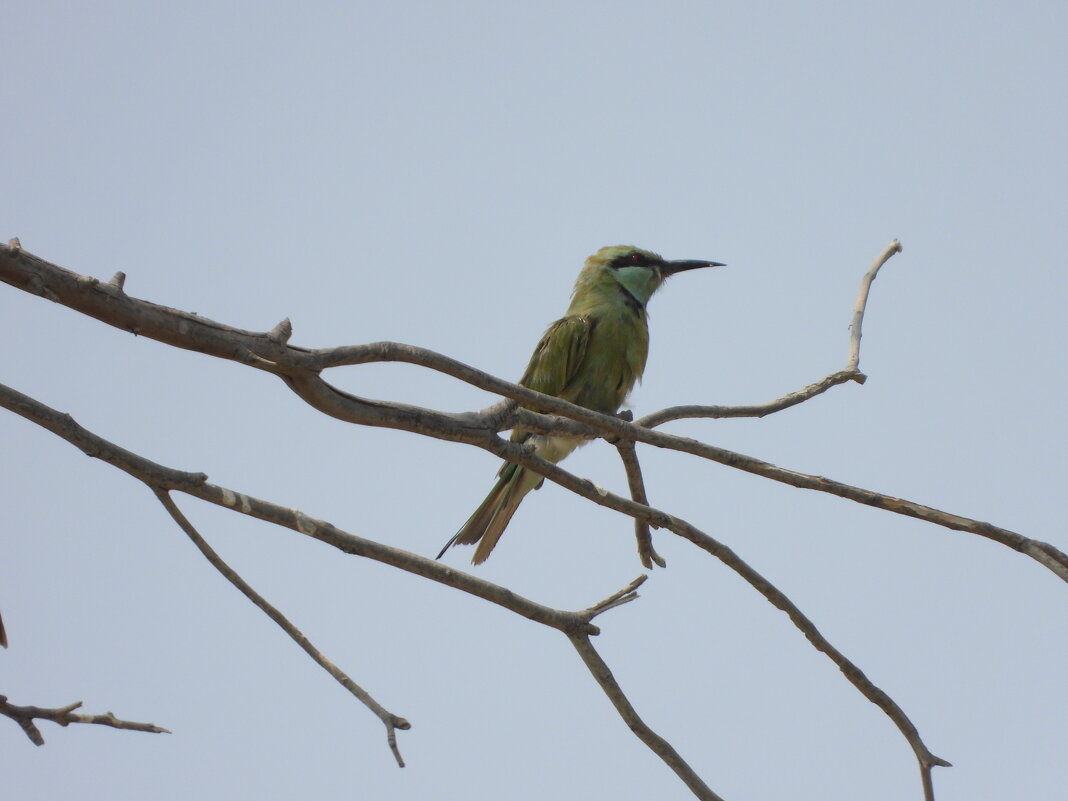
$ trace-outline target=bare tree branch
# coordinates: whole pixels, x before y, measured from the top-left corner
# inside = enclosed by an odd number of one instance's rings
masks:
[[[649,505],[640,465],[637,458],[635,442],[626,440],[617,440],[615,444],[625,468],[632,500],[641,505]],[[653,564],[666,568],[666,562],[655,550],[652,543],[651,527],[648,521],[639,517],[634,517],[635,533],[638,553],[642,565],[647,569],[652,569]]]
[[[701,778],[667,741],[654,732],[641,718],[633,707],[615,679],[610,669],[600,656],[586,635],[577,633],[568,637],[593,677],[631,730],[643,743],[666,763],[682,780],[695,796],[703,801],[724,801],[721,797],[711,790]]]
[[[398,766],[404,768],[405,764],[396,742],[396,729],[407,730],[412,727],[407,720],[390,712],[379,704],[376,700],[316,648],[301,631],[294,626],[281,612],[258,593],[217,554],[178,508],[167,490],[154,488],[154,493],[170,515],[206,558],[219,572],[291,637],[309,656],[379,718],[386,727],[387,740]]]
[[[864,383],[867,379],[859,370],[859,359],[862,322],[870,287],[880,268],[896,253],[901,252],[901,245],[895,238],[883,251],[862,280],[851,326],[850,350],[846,368],[804,388],[774,401],[754,406],[679,406],[668,408],[642,418],[637,425],[653,428],[669,421],[690,418],[762,417],[808,400],[832,387],[850,380]],[[617,447],[625,468],[632,499],[637,503],[649,505],[634,442],[614,437],[609,441]],[[649,570],[655,564],[666,568],[666,562],[653,550],[650,526],[647,521],[635,517],[635,530],[640,562]],[[620,417],[628,422],[634,419],[629,413]]]
[[[863,318],[871,285],[882,266],[894,255],[903,251],[900,242],[895,238],[885,248],[862,279],[850,327],[851,334],[849,352],[845,369],[833,373],[801,389],[774,400],[761,404],[741,406],[697,405],[675,406],[647,415],[635,423],[640,426],[654,428],[673,420],[696,418],[734,418],[755,417],[760,418],[799,404],[825,392],[835,386],[852,381],[862,384],[868,379],[859,369],[860,346]]]
[[[74,711],[82,706],[81,701],[58,708],[45,708],[34,706],[19,706],[8,703],[7,696],[0,695],[0,714],[15,720],[34,744],[40,746],[44,745],[44,739],[33,720],[48,720],[65,727],[72,723],[104,725],[115,728],[153,733],[171,733],[167,729],[148,723],[142,723],[117,719],[111,711],[104,714],[75,714]]]
[[[645,577],[583,612],[566,612],[545,607],[521,597],[504,588],[443,565],[438,562],[341,531],[327,522],[310,518],[303,513],[208,483],[203,473],[187,473],[166,468],[119,447],[79,426],[72,418],[0,384],[0,405],[52,431],[90,455],[100,458],[147,483],[154,491],[177,490],[256,518],[287,527],[331,545],[344,552],[374,559],[491,601],[539,623],[558,629],[570,638],[591,671],[598,670],[599,657],[583,648],[578,641],[600,632],[590,621],[599,613],[633,599],[634,591]],[[607,492],[536,456],[523,446],[494,437],[488,446],[501,457],[536,470],[557,483],[593,501],[666,528],[687,539],[725,563],[779,609],[783,610],[813,645],[828,656],[859,691],[884,711],[911,745],[923,772],[933,765],[950,764],[933,755],[922,742],[916,728],[898,705],[857,667],[827,641],[808,618],[785,595],[726,546],[680,518]],[[593,673],[606,692],[632,729],[689,784],[675,750],[663,751],[660,736],[634,729],[636,715],[628,703],[621,708],[602,673]]]
[[[759,404],[731,406],[713,405],[682,405],[670,407],[646,415],[635,421],[635,425],[652,429],[674,420],[707,418],[716,419],[739,418],[761,418],[797,405],[825,392],[831,388],[852,381],[863,383],[867,378],[856,370],[842,370],[831,374],[801,389],[774,400]]]
[[[811,643],[833,661],[852,684],[889,716],[915,751],[926,799],[933,799],[931,767],[950,764],[929,752],[905,712],[829,642],[786,596],[724,545],[687,522],[649,506],[634,446],[638,442],[690,454],[799,488],[816,490],[946,527],[984,536],[1026,554],[1068,582],[1068,557],[1054,546],[993,525],[818,476],[797,472],[701,442],[652,430],[663,423],[686,417],[759,417],[796,405],[847,381],[865,382],[858,364],[862,322],[871,285],[882,266],[902,247],[894,239],[863,278],[853,314],[847,367],[780,399],[755,406],[678,406],[656,412],[634,423],[615,416],[603,415],[502,380],[433,351],[391,342],[313,350],[290,346],[292,327],[285,319],[267,333],[250,332],[130,297],[124,293],[125,276],[119,273],[107,284],[69,272],[29,254],[15,240],[7,247],[0,246],[0,280],[116,326],[182,348],[236,361],[277,375],[308,404],[330,416],[357,424],[395,428],[476,446],[531,469],[589,500],[633,517],[640,556],[645,567],[664,563],[652,547],[650,526],[666,528],[720,559],[790,618]],[[566,634],[625,721],[701,798],[718,798],[663,739],[646,728],[589,642],[599,629],[590,622],[596,615],[633,599],[643,578],[584,612],[565,612],[541,606],[499,587],[422,557],[359,538],[292,510],[209,484],[204,475],[170,470],[108,443],[77,425],[72,419],[11,390],[0,388],[0,403],[147,483],[210,560],[212,552],[179,512],[168,494],[173,489],[300,532],[345,551],[380,561],[489,600]],[[327,368],[394,360],[427,367],[504,397],[504,401],[477,413],[454,414],[402,404],[361,398],[339,390],[320,377]],[[615,443],[626,466],[632,500],[604,491],[499,436],[498,432],[515,427],[582,437],[603,437]],[[228,577],[313,655],[317,653],[285,618],[234,575]],[[403,720],[377,707],[400,765],[392,730]]]
[[[56,434],[92,457],[100,459],[147,484],[152,490],[179,491],[208,502],[297,532],[328,544],[346,553],[371,559],[455,588],[503,607],[534,621],[566,633],[576,629],[594,635],[600,631],[580,614],[554,609],[529,600],[501,586],[455,569],[432,559],[347,533],[326,522],[309,517],[302,512],[209,483],[205,474],[180,471],[161,465],[114,444],[82,427],[68,414],[63,414],[32,398],[0,384],[0,405]]]
[[[229,509],[288,528],[331,545],[344,552],[370,558],[491,601],[525,617],[561,631],[570,638],[597,635],[600,630],[589,621],[601,613],[635,599],[637,587],[646,579],[644,575],[604,600],[579,613],[552,609],[528,600],[507,589],[417,555],[347,533],[326,522],[310,518],[303,513],[208,483],[204,474],[179,471],[159,465],[109,442],[78,425],[71,417],[0,384],[0,405],[46,428],[90,455],[101,459],[148,484],[171,515],[215,567],[279,625],[324,668],[379,716],[387,726],[388,740],[399,765],[404,766],[396,747],[393,728],[409,729],[408,722],[389,713],[317,651],[283,615],[260,596],[210,548],[169,497],[168,490],[178,490]],[[671,759],[667,764],[678,773],[696,775],[669,745]],[[665,740],[648,729],[646,736],[666,746]],[[653,750],[663,758],[662,747]],[[701,798],[717,798],[710,794]]]
[[[606,437],[609,443],[615,445],[624,465],[632,500],[640,504],[649,505],[640,465],[638,461],[634,442],[616,437]],[[635,516],[634,523],[637,549],[641,563],[647,569],[652,569],[654,564],[661,567],[666,567],[666,561],[653,549],[650,524],[645,520]],[[628,422],[633,419],[633,414],[628,410],[617,414],[620,418]]]
[[[520,425],[528,430],[590,436],[609,435],[691,454],[799,488],[819,491],[952,529],[980,535],[1026,554],[1068,582],[1068,556],[1052,545],[997,526],[830,479],[781,468],[762,460],[686,438],[647,429],[648,417],[633,424],[610,415],[604,415],[496,378],[438,353],[413,346],[384,342],[311,351],[286,345],[291,329],[286,320],[271,332],[259,334],[240,330],[191,314],[131,298],[114,285],[74,274],[11,245],[0,247],[0,280],[116,326],[172,345],[239,362],[280,376],[302,399],[325,414],[357,424],[395,428],[497,451],[495,432]],[[331,386],[318,375],[325,368],[395,360],[435,369],[480,388],[576,422],[560,421],[508,403],[496,405],[480,413],[452,414],[408,405],[360,398]],[[776,402],[791,405],[860,374],[846,370],[836,373],[787,398]],[[896,251],[896,240],[880,255],[881,263]],[[859,320],[855,320],[853,339],[859,343]]]
[[[862,324],[870,288],[882,266],[894,255],[902,251],[902,246],[898,240],[894,239],[877,258],[867,273],[863,276],[850,327],[851,331],[851,342],[849,356],[845,370],[859,370],[860,346],[862,335]],[[861,374],[860,382],[863,383],[864,378]]]
[[[951,764],[932,754],[923,743],[915,726],[891,697],[871,682],[863,672],[828,641],[788,597],[725,545],[681,518],[672,516],[656,508],[640,504],[609,492],[597,489],[591,482],[576,477],[556,465],[537,458],[522,448],[500,440],[499,456],[535,470],[551,480],[594,502],[633,516],[640,516],[657,526],[665,528],[688,540],[718,559],[741,577],[776,607],[783,611],[815,648],[828,656],[854,686],[892,720],[912,747],[922,771],[929,771],[930,766]]]
[[[642,574],[628,585],[607,598],[578,613],[590,620],[605,612],[632,601],[638,598],[637,588],[641,586],[647,579],[648,575]]]

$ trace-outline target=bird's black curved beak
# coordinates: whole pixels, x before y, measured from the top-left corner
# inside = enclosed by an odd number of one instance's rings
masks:
[[[699,268],[725,266],[725,264],[712,261],[688,260],[675,260],[664,262],[660,269],[662,276],[665,278],[680,272]]]

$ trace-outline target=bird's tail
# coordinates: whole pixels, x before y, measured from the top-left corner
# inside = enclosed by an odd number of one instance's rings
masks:
[[[501,470],[497,481],[485,499],[461,528],[443,547],[437,558],[441,557],[450,546],[462,544],[479,544],[472,558],[472,564],[480,564],[486,560],[499,540],[523,498],[543,480],[541,476],[513,463],[506,463]]]

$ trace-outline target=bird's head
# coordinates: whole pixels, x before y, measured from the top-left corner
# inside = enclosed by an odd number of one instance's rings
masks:
[[[575,298],[587,292],[622,291],[640,307],[644,307],[652,295],[668,277],[680,272],[703,267],[725,266],[718,262],[690,260],[667,261],[658,254],[629,245],[603,247],[588,259],[575,284]]]

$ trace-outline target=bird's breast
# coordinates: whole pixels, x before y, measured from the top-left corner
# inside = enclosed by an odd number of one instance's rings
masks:
[[[648,353],[648,331],[644,313],[636,314],[625,308],[607,313],[592,315],[590,336],[582,364],[571,382],[561,395],[564,399],[602,413],[615,414],[643,373]]]

